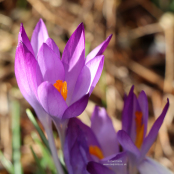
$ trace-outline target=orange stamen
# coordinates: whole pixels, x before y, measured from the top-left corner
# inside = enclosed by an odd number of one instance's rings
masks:
[[[100,160],[104,158],[104,156],[100,148],[96,146],[90,146],[89,148],[89,152],[90,154],[95,156],[100,159]]]
[[[67,87],[67,83],[65,80],[64,82],[61,80],[57,80],[55,84],[54,82],[54,87],[60,92],[64,99],[65,100],[66,100],[68,92]]]
[[[136,137],[135,144],[139,149],[141,146],[143,141],[144,129],[144,124],[142,124],[142,119],[143,115],[142,112],[138,111],[135,112],[135,116],[136,130]]]

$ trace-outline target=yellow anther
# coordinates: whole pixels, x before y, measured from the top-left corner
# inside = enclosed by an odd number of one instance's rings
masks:
[[[64,99],[65,100],[66,100],[68,92],[67,87],[67,83],[65,80],[64,82],[61,80],[57,80],[55,84],[54,82],[54,87],[60,92]]]
[[[135,116],[136,130],[136,136],[135,145],[139,148],[140,148],[143,142],[144,130],[144,124],[142,123],[142,119],[143,115],[142,112],[138,111],[135,112]]]
[[[89,148],[89,152],[90,154],[95,156],[100,159],[100,160],[104,158],[104,156],[100,148],[96,146],[90,146]]]

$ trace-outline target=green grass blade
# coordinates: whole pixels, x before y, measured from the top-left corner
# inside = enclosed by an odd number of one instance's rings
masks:
[[[44,168],[48,167],[53,173],[57,173],[52,157],[50,153],[43,143],[41,142],[37,134],[33,132],[32,135],[33,140],[37,143],[35,144],[38,144],[40,147],[41,148],[43,157],[41,161],[41,166]]]
[[[28,108],[26,111],[26,112],[30,120],[33,124],[40,136],[43,142],[50,152],[51,152],[49,146],[48,141],[45,136],[43,132],[39,126],[35,118],[32,113]]]
[[[17,101],[13,101],[12,104],[12,141],[13,157],[14,173],[21,174],[23,173],[21,162],[20,159],[21,161],[21,155],[20,148],[21,144],[20,129],[20,106],[18,102]]]
[[[0,153],[0,161],[4,167],[10,174],[14,174],[14,169],[12,163],[7,159],[5,157],[2,152],[1,150]]]
[[[30,146],[31,151],[37,165],[39,169],[39,173],[42,174],[46,174],[40,163],[40,160],[35,153],[32,147]]]

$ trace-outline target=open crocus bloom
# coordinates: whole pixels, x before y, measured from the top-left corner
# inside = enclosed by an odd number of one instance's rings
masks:
[[[102,174],[105,170],[105,173],[110,174],[114,173],[119,170],[117,170],[118,167],[121,174],[124,168],[119,166],[112,166],[111,161],[125,158],[125,153],[118,154],[118,145],[116,133],[112,124],[111,120],[104,109],[100,109],[100,108],[96,106],[92,115],[91,122],[91,128],[82,123],[79,119],[75,118],[70,119],[68,124],[68,128],[67,128],[65,141],[64,148],[64,156],[66,165],[68,169],[69,174],[89,174],[87,173],[94,174]],[[108,160],[110,160],[110,165],[108,161]]]
[[[82,22],[77,28],[72,35],[66,45],[61,58],[59,50],[55,43],[48,35],[44,22],[40,19],[35,28],[30,43],[22,24],[20,28],[19,39],[15,59],[15,73],[18,85],[24,97],[32,106],[34,108],[42,123],[45,124],[43,120],[43,115],[47,114],[62,120],[80,115],[87,105],[88,99],[99,79],[101,74],[104,62],[104,57],[102,54],[106,48],[112,36],[110,36],[101,44],[97,47],[85,58],[85,40],[84,27]]]
[[[122,119],[122,129],[124,130],[120,130],[117,135],[119,143],[120,143],[125,151],[128,152],[128,160],[129,165],[128,172],[130,174],[138,174],[139,171],[142,174],[159,174],[157,173],[163,174],[167,174],[171,173],[171,172],[153,160],[149,158],[145,157],[146,154],[154,142],[157,136],[159,130],[162,124],[168,109],[169,105],[169,101],[167,101],[167,103],[164,108],[161,114],[155,122],[150,131],[148,135],[146,136],[148,117],[148,103],[146,95],[143,90],[139,95],[137,99],[136,95],[133,93],[134,87],[132,87],[129,94],[126,98],[124,104]]]

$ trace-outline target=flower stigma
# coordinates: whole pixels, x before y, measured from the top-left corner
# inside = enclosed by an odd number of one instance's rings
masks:
[[[96,146],[92,146],[92,144],[89,148],[89,152],[90,154],[95,156],[100,159],[100,160],[104,158],[104,156],[100,148]]]
[[[135,144],[139,149],[141,146],[143,141],[144,129],[144,124],[141,122],[143,122],[142,119],[143,115],[141,111],[137,111],[135,112],[135,116],[136,130],[136,139]]]
[[[54,82],[54,87],[60,92],[66,102],[66,100],[68,92],[67,87],[67,83],[65,80],[64,82],[61,80],[57,80],[55,84]]]

